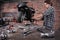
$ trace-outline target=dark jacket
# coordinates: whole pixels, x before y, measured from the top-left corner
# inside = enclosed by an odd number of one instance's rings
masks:
[[[54,9],[51,5],[44,13],[44,26],[49,28],[53,28],[54,20]]]

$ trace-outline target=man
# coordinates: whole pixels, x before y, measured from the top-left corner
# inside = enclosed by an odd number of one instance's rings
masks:
[[[41,29],[37,29],[40,31],[41,31],[41,36],[45,36],[43,35],[49,36],[50,34],[53,35],[51,34],[55,32],[52,32],[52,31],[54,27],[53,28],[54,20],[54,8],[52,7],[52,3],[50,1],[46,1],[45,0],[44,5],[46,8],[46,9],[43,14],[44,18],[44,22],[43,26],[45,26]]]
[[[31,23],[32,21],[32,17],[35,12],[35,10],[27,5],[28,2],[21,2],[23,3],[19,4],[18,5],[19,16],[18,21],[21,22],[25,19],[30,21]]]
[[[24,3],[20,3],[17,5],[19,14],[18,21],[18,22],[22,22],[23,21],[26,14],[25,13],[26,2],[22,2]]]

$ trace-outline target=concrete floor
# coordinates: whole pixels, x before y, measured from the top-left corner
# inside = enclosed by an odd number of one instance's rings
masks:
[[[12,36],[7,39],[10,40],[55,40],[55,38],[41,38],[40,33],[41,32],[37,32],[34,28],[33,30],[34,31],[30,34],[26,36],[25,37],[22,33],[24,32],[20,29],[17,29],[19,30],[15,33],[12,33]],[[59,32],[60,31],[56,31],[55,35],[57,35],[54,37],[58,38],[57,37],[59,38],[58,34],[59,35],[60,35]],[[0,27],[0,29],[1,29],[1,28]]]
[[[34,28],[33,30],[35,30],[30,34],[26,36],[23,35],[22,33],[23,33],[21,29],[20,29],[15,33],[12,34],[14,35],[7,40],[55,40],[55,38],[41,38],[40,33],[41,32],[37,32]]]
[[[31,34],[30,34],[27,36],[23,36],[19,33],[15,34],[11,39],[8,40],[55,40],[55,38],[42,38],[40,37],[40,33],[36,32],[35,32]]]

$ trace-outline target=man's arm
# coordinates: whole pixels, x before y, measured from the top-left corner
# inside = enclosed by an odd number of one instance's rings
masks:
[[[50,15],[53,11],[54,13],[54,9],[52,8],[50,8],[44,12],[44,15]]]

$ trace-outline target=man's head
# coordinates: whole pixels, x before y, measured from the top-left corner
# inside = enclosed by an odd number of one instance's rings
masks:
[[[18,3],[17,7],[21,7],[27,5],[28,2],[20,2],[22,3]]]
[[[52,6],[52,2],[48,0],[44,1],[44,3],[45,7],[49,8],[47,7]]]
[[[21,3],[27,4],[29,2],[23,2]]]

